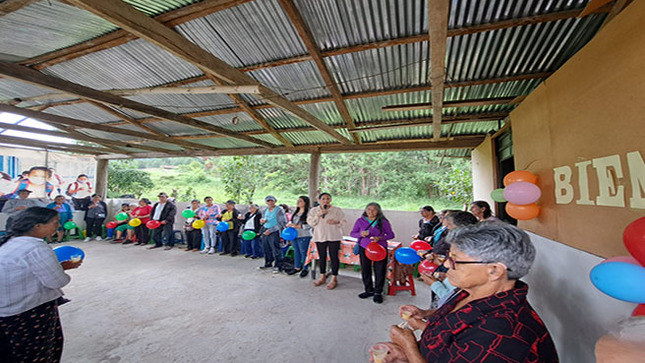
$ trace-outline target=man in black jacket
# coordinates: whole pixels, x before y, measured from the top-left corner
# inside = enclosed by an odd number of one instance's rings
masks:
[[[168,201],[168,195],[163,192],[158,195],[159,202],[155,203],[151,211],[151,216],[150,220],[155,220],[159,221],[161,225],[159,228],[153,229],[151,240],[154,241],[155,245],[147,248],[152,249],[158,248],[163,246],[163,241],[166,240],[166,246],[163,250],[168,250],[172,249],[174,245],[173,232],[173,228],[176,211],[176,207],[172,202]]]

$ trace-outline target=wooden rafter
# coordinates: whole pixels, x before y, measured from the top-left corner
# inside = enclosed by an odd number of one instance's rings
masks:
[[[285,110],[329,135],[342,144],[347,144],[351,142],[328,125],[321,121],[311,114],[272,90],[262,85],[249,76],[226,63],[188,40],[170,28],[119,0],[67,0],[72,4],[95,14],[146,40],[204,70],[209,74],[234,85],[260,85],[260,90],[262,97],[265,101]],[[271,143],[261,142],[263,146],[274,147]],[[259,139],[253,143],[260,144]]]
[[[147,140],[158,141],[165,143],[172,144],[192,150],[197,149],[207,149],[211,151],[218,151],[218,148],[203,145],[182,140],[168,138],[141,132],[135,131],[84,121],[62,116],[26,109],[4,104],[0,104],[0,112],[7,112],[20,115],[45,122],[80,128],[90,129],[112,133],[118,135],[124,135]]]
[[[84,99],[113,105],[127,108],[166,120],[190,126],[195,128],[207,130],[225,136],[238,139],[269,148],[274,146],[272,144],[213,125],[206,122],[197,120],[125,98],[113,95],[51,76],[43,74],[30,68],[6,62],[0,62],[0,73],[6,76],[17,80],[76,95]]]
[[[450,4],[449,0],[428,0],[428,20],[430,52],[430,70],[429,81],[431,88],[431,95],[433,115],[433,138],[436,142],[441,136],[441,127],[445,77],[445,63],[447,43],[448,19],[450,8]]]
[[[466,100],[443,102],[443,108],[471,107],[478,106],[500,105],[507,104],[515,104],[519,103],[518,99],[522,99],[526,96],[521,96],[517,97],[495,98]],[[404,104],[383,106],[381,111],[387,112],[404,111],[425,110],[433,106],[431,103],[417,103],[415,104]]]
[[[341,116],[345,122],[350,132],[356,128],[355,124],[347,107],[340,91],[328,68],[318,47],[311,31],[292,0],[278,0],[292,23],[306,47],[324,81]],[[355,143],[360,144],[361,140],[358,134],[352,134]]]
[[[98,148],[86,147],[78,145],[72,145],[60,143],[54,143],[19,137],[0,135],[0,143],[12,144],[17,145],[64,151],[87,154],[92,154],[96,155],[101,154],[109,154],[114,151],[106,148]]]
[[[134,89],[120,89],[106,90],[105,92],[121,96],[127,96],[145,94],[225,94],[260,94],[259,86],[255,85],[248,86],[226,85],[218,85],[216,86],[194,87],[170,87],[166,86]]]
[[[0,5],[0,17],[6,15],[10,13],[18,10],[24,7],[32,4],[41,0],[4,0]]]

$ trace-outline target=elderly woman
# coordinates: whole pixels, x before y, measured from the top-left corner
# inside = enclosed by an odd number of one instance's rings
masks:
[[[470,209],[469,209],[472,214],[480,221],[499,221],[498,217],[493,216],[490,205],[485,201],[479,200],[471,203]]]
[[[426,238],[432,237],[434,229],[441,223],[439,217],[435,214],[435,210],[432,206],[426,205],[420,209],[420,213],[422,217],[418,223],[419,227],[419,231],[416,235],[412,236],[413,239],[418,240],[426,240]]]
[[[519,279],[527,274],[535,257],[535,249],[526,233],[514,226],[500,223],[485,223],[455,229],[449,233],[450,254],[444,265],[449,268],[447,275],[450,283],[462,290],[436,311],[423,310],[411,305],[401,306],[401,310],[412,311],[412,316],[408,322],[415,329],[424,329],[419,343],[411,330],[392,326],[390,332],[392,342],[386,343],[389,351],[384,361],[425,362],[558,362],[557,352],[546,327],[526,299],[529,287]]]
[[[31,207],[19,213],[5,235],[0,236],[0,298],[0,355],[2,362],[60,362],[63,346],[63,336],[58,312],[57,301],[62,295],[61,288],[70,282],[70,277],[64,270],[80,267],[81,261],[74,262],[70,261],[59,262],[53,250],[42,242],[43,238],[52,235],[59,227],[59,214],[56,210],[38,207]]]

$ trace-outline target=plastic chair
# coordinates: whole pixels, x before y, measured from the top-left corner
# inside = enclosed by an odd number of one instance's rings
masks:
[[[295,252],[292,246],[289,246],[286,251],[285,253],[284,251],[284,258],[289,257],[293,259],[295,256]]]

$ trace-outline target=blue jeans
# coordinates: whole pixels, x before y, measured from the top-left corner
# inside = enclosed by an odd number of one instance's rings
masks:
[[[265,266],[269,266],[275,261],[274,267],[282,268],[284,258],[283,257],[280,245],[280,239],[279,232],[277,231],[267,235],[269,236],[263,234],[261,237],[262,241],[262,247],[264,252],[265,260]]]
[[[156,244],[154,245],[160,248],[165,240],[167,247],[174,247],[174,239],[172,235],[173,233],[173,224],[165,224],[156,229],[153,229],[151,240]]]
[[[303,268],[307,270],[307,266],[303,266],[306,260],[308,248],[312,237],[300,237],[295,239],[292,243],[294,250],[294,267],[297,269]]]

